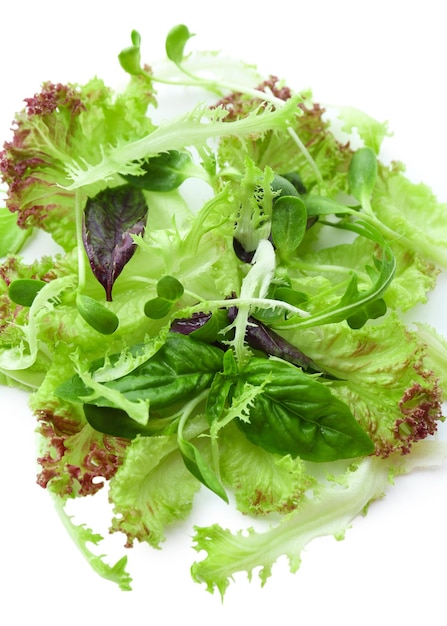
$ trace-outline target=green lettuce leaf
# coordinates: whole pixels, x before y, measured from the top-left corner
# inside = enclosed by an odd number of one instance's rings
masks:
[[[96,546],[104,539],[100,534],[94,532],[84,524],[75,524],[70,516],[66,513],[62,500],[55,498],[56,509],[63,524],[73,541],[92,568],[96,572],[102,577],[117,584],[121,590],[126,591],[131,590],[131,578],[126,569],[127,561],[127,556],[122,557],[113,565],[108,564],[105,560],[105,556],[95,554],[91,549],[91,545]]]
[[[436,432],[437,426],[443,420],[439,382],[436,375],[431,369],[426,345],[415,332],[411,332],[396,314],[390,314],[380,323],[364,329],[352,330],[343,325],[334,325],[301,331],[297,340],[302,348],[338,379],[331,383],[331,392],[348,404],[356,418],[374,441],[376,454],[385,457],[395,451],[407,454],[415,442]]]
[[[378,219],[395,233],[395,239],[408,249],[419,254],[437,264],[446,267],[447,263],[447,205],[440,203],[427,185],[420,183],[413,183],[399,170],[380,167],[378,180],[372,198],[372,208]]]
[[[342,539],[354,518],[365,511],[371,503],[385,494],[390,484],[393,471],[406,472],[432,460],[439,463],[446,453],[445,445],[428,442],[420,443],[421,452],[411,455],[404,465],[400,459],[390,458],[386,460],[370,457],[362,459],[358,465],[348,467],[328,476],[326,481],[322,480],[316,494],[305,500],[297,509],[282,517],[280,522],[262,531],[256,531],[252,528],[235,533],[216,524],[208,527],[195,527],[194,546],[198,552],[204,551],[206,556],[192,565],[191,572],[194,580],[205,585],[207,590],[212,593],[217,590],[223,597],[235,574],[239,572],[246,572],[250,580],[256,570],[263,587],[271,575],[273,566],[280,556],[286,556],[292,573],[300,568],[302,550],[314,539],[323,536],[333,536],[337,539]]]
[[[221,475],[223,482],[230,486],[235,496],[238,510],[247,515],[264,516],[273,513],[287,513],[299,506],[304,498],[306,492],[317,482],[308,471],[307,465],[301,458],[293,458],[289,455],[274,455],[263,448],[250,443],[234,425],[223,429],[219,438],[220,460]]]
[[[143,438],[135,439],[128,449],[122,465],[110,483],[110,495],[114,508],[114,517],[112,521],[112,530],[124,533],[127,537],[127,542],[130,546],[134,541],[147,542],[154,547],[159,547],[166,537],[166,528],[176,521],[185,519],[190,513],[194,496],[200,486],[200,482],[188,471],[178,450],[177,439],[175,435]]]
[[[17,223],[17,215],[12,214],[8,209],[1,207],[0,210],[0,258],[5,257],[9,254],[15,254],[20,251],[28,237],[32,234],[32,229],[24,229],[19,227]]]
[[[9,187],[6,203],[9,210],[16,213],[18,225],[25,229],[36,226],[45,230],[66,250],[72,250],[76,245],[76,230],[74,204],[74,194],[62,188],[70,183],[66,171],[66,163],[75,158],[93,163],[101,161],[104,146],[112,145],[116,146],[125,141],[138,138],[152,130],[153,126],[146,115],[147,107],[153,100],[150,78],[143,76],[133,77],[127,88],[117,95],[99,79],[93,79],[85,85],[44,83],[41,92],[26,100],[28,106],[16,115],[16,125],[12,140],[5,143],[1,157],[0,174]],[[91,196],[100,189],[90,189]]]

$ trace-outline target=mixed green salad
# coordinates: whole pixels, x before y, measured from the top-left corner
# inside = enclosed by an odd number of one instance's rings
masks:
[[[214,52],[186,52],[192,35],[186,25],[177,25],[166,36],[166,61],[150,66],[141,61],[140,34],[132,31],[131,44],[118,57],[127,82],[118,93],[96,77],[85,85],[44,83],[40,92],[27,99],[0,154],[3,206],[0,211],[0,383],[27,389],[39,436],[38,483],[53,495],[64,524],[94,569],[126,590],[132,587],[125,556],[112,566],[92,549],[103,537],[69,517],[65,505],[74,498],[88,498],[106,487],[114,511],[109,530],[121,533],[126,547],[143,541],[159,549],[172,524],[189,516],[199,489],[206,489],[251,519],[266,519],[266,529],[234,532],[216,524],[194,529],[193,545],[200,557],[191,567],[192,579],[223,595],[236,572],[258,573],[264,585],[277,559],[285,554],[293,572],[299,567],[302,548],[320,534],[341,537],[353,519],[385,491],[395,475],[446,455],[437,435],[447,391],[447,344],[428,324],[406,325],[403,314],[426,300],[447,260],[447,209],[426,185],[410,182],[401,163],[385,164],[379,154],[389,128],[354,108],[338,108],[335,118],[306,91],[296,93],[276,76],[259,76],[257,68]],[[178,99],[195,89],[198,105],[171,119],[158,110],[160,85]],[[20,253],[39,229],[51,235],[62,251],[26,263]]]

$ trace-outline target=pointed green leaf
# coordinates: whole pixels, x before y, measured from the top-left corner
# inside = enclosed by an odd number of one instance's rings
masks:
[[[198,449],[192,443],[181,438],[179,438],[178,444],[181,455],[187,468],[200,482],[220,497],[227,503],[229,502],[228,497],[218,477],[208,464]]]
[[[356,151],[352,158],[348,172],[348,181],[350,186],[351,192],[356,199],[363,204],[366,200],[368,202],[376,182],[378,170],[377,158],[374,150],[368,147],[364,147]]]
[[[328,386],[305,374],[301,370],[281,361],[268,361],[264,359],[253,358],[240,374],[235,393],[246,383],[256,386],[264,385],[263,392],[256,395],[250,409],[248,421],[236,422],[250,441],[273,453],[286,454],[315,462],[325,462],[369,455],[374,451],[374,445],[366,433],[356,421],[348,406],[333,395]]]
[[[306,231],[307,225],[307,213],[305,205],[301,198],[293,196],[282,196],[275,201],[272,214],[271,233],[273,243],[282,258],[286,261],[293,254],[300,244]]]

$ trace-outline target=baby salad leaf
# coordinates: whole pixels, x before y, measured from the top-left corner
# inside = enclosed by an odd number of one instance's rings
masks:
[[[296,457],[315,462],[333,461],[339,459],[365,456],[374,452],[374,445],[366,433],[356,421],[347,405],[335,397],[326,385],[307,375],[297,368],[281,361],[252,358],[240,374],[235,393],[237,394],[246,383],[256,386],[264,385],[263,393],[257,395],[250,409],[249,422],[243,421],[237,422],[249,440],[271,452]]]
[[[271,234],[273,243],[281,258],[287,261],[298,247],[302,240],[306,231],[307,225],[307,213],[305,205],[301,198],[293,196],[282,196],[275,201],[272,213]]]
[[[124,410],[107,407],[99,407],[88,403],[83,405],[84,416],[92,428],[97,431],[111,436],[129,439],[134,439],[137,435],[148,436],[156,434],[156,431],[150,421],[146,424],[140,424],[130,417]]]
[[[141,40],[140,34],[135,29],[131,33],[132,46],[125,48],[118,56],[119,62],[124,70],[131,75],[138,75],[142,73],[140,48]]]
[[[348,181],[350,186],[351,192],[354,196],[362,205],[369,201],[372,192],[376,182],[378,170],[377,158],[375,153],[372,148],[364,147],[356,151],[353,156],[348,171]]]
[[[144,231],[148,210],[145,198],[142,191],[130,185],[126,184],[116,188],[107,188],[88,200],[86,205],[83,229],[83,238],[85,247],[93,273],[99,282],[105,289],[107,301],[112,301],[112,288],[117,278],[133,255],[136,249],[132,235],[141,235]]]
[[[119,320],[115,313],[93,298],[81,294],[77,294],[76,299],[76,304],[78,311],[82,317],[89,325],[100,333],[106,335],[113,334],[118,327],[119,323]]]
[[[172,307],[182,296],[184,292],[183,285],[175,277],[169,276],[165,276],[157,282],[157,297],[150,300],[145,303],[144,310],[145,315],[152,319],[160,319],[164,317],[168,314]]]
[[[165,46],[167,57],[177,65],[182,63],[184,56],[184,48],[189,39],[194,36],[189,30],[187,26],[183,24],[179,24],[172,28],[167,35]]]
[[[8,293],[11,300],[17,304],[28,307],[31,306],[37,294],[46,284],[46,282],[38,279],[17,279],[10,284]]]

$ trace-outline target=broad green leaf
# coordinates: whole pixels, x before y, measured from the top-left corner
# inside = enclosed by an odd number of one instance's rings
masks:
[[[120,437],[128,439],[134,439],[137,435],[144,436],[151,436],[157,433],[150,420],[146,425],[139,423],[130,417],[124,410],[110,407],[100,407],[88,403],[83,405],[84,416],[91,427],[97,431],[116,437]]]
[[[232,387],[234,383],[233,378],[228,376],[221,372],[217,372],[212,382],[207,398],[206,411],[207,418],[210,424],[215,420],[220,418],[223,413]]]
[[[223,351],[218,348],[176,333],[170,333],[164,345],[149,359],[124,376],[104,383],[104,388],[119,392],[127,402],[148,402],[152,409],[163,409],[177,402],[194,397],[210,385],[215,373],[222,370]],[[82,399],[91,395],[91,391],[77,374],[58,388],[56,393],[60,397],[73,402],[82,402]],[[89,404],[118,408],[122,407],[98,396],[93,400],[88,400]]]
[[[256,396],[250,410],[248,422],[239,421],[238,425],[250,441],[274,453],[285,454],[316,462],[326,462],[346,458],[354,458],[371,454],[374,450],[374,445],[364,430],[359,426],[347,405],[335,397],[326,385],[284,362],[253,358],[241,373],[235,390],[245,383],[257,386],[264,385],[263,392]]]

